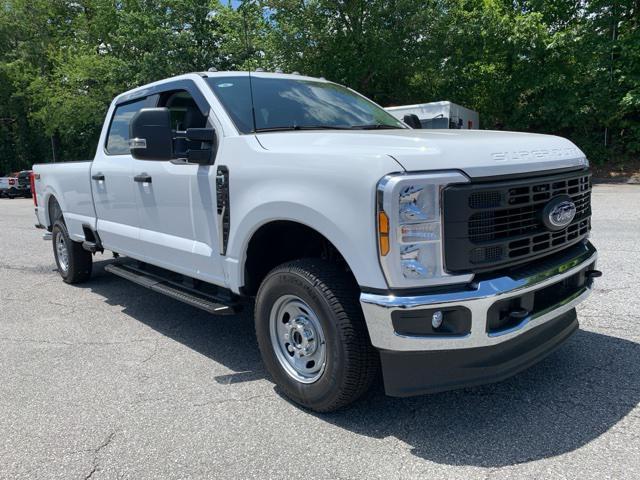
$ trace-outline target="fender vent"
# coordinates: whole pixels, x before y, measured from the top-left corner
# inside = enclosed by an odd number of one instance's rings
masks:
[[[216,194],[219,238],[220,242],[220,253],[225,256],[230,229],[229,180],[229,171],[227,167],[223,165],[218,167],[216,177]]]

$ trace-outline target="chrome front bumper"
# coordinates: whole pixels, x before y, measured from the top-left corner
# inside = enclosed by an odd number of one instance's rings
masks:
[[[591,293],[591,284],[589,283],[558,303],[549,308],[534,313],[526,317],[518,324],[510,329],[494,333],[487,333],[487,316],[489,308],[497,301],[506,299],[541,289],[562,281],[586,268],[594,269],[597,256],[596,249],[587,242],[580,251],[570,258],[564,258],[551,266],[542,261],[540,267],[533,269],[524,277],[503,276],[479,281],[470,288],[466,285],[457,290],[414,296],[380,295],[362,292],[360,299],[372,344],[378,349],[402,352],[416,352],[478,348],[497,345],[510,340],[571,310]],[[462,336],[411,336],[398,334],[394,329],[391,317],[392,312],[398,310],[413,310],[455,307],[465,307],[471,311],[471,332]]]

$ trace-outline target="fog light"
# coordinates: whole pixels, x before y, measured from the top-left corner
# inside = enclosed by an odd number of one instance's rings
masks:
[[[432,326],[434,329],[438,329],[442,324],[443,320],[443,315],[442,311],[437,310],[439,311],[434,312],[432,316]]]

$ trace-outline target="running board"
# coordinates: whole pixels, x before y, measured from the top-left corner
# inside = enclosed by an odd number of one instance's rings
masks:
[[[146,288],[183,302],[190,305],[216,315],[232,315],[236,313],[240,310],[240,305],[229,300],[223,299],[213,295],[183,286],[175,282],[128,264],[108,264],[104,270],[131,281]]]

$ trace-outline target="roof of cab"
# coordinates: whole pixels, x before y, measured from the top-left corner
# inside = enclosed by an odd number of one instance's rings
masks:
[[[295,73],[279,73],[260,71],[222,71],[208,72],[193,72],[163,79],[140,86],[121,93],[113,99],[117,102],[125,98],[130,98],[136,96],[141,91],[173,81],[191,79],[196,75],[200,77],[217,78],[244,76],[250,75],[255,78],[268,78],[300,80],[332,83],[323,78],[306,76]]]
[[[221,71],[211,72],[207,71],[198,73],[199,75],[214,78],[218,77],[241,76],[248,76],[249,72],[253,78],[265,78],[286,79],[299,80],[323,82],[328,82],[326,79],[322,78],[307,76],[296,73],[283,73],[277,72],[255,71]]]

